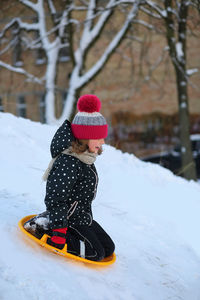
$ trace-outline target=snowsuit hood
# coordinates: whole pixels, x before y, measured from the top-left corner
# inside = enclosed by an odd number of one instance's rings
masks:
[[[54,158],[61,154],[63,150],[68,149],[71,145],[72,141],[76,140],[75,139],[75,137],[73,135],[71,128],[71,123],[67,120],[64,121],[64,122],[59,128],[56,132],[53,138],[50,146],[50,150],[52,158]]]
[[[52,159],[43,177],[44,180],[47,180],[45,202],[47,211],[49,212],[49,223],[51,229],[63,228],[78,225],[91,225],[93,220],[91,204],[96,195],[98,180],[98,175],[94,163],[89,164],[89,163],[83,161],[80,156],[76,158],[73,153],[69,154],[71,143],[75,138],[72,133],[70,121],[66,120],[57,131],[54,136],[51,143],[51,151]],[[93,161],[97,156],[93,154]],[[86,152],[85,155],[89,155]]]

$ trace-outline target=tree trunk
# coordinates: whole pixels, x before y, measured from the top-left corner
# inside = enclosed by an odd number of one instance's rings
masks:
[[[190,125],[189,112],[188,101],[187,82],[186,65],[187,67],[186,61],[187,57],[186,48],[187,22],[188,12],[188,4],[187,0],[182,0],[180,4],[179,12],[178,25],[178,46],[182,46],[181,52],[179,54],[177,48],[177,60],[178,64],[174,64],[176,71],[177,88],[179,108],[180,139],[182,147],[181,148],[182,169],[181,171],[186,179],[190,179],[197,180],[196,168],[193,156],[190,137]]]
[[[82,89],[77,89],[75,92],[75,101],[73,105],[72,111],[70,116],[69,120],[71,123],[76,113],[77,106],[77,102],[80,96],[81,90]]]
[[[52,42],[52,47],[47,53],[47,58],[46,79],[46,83],[45,87],[46,89],[45,100],[46,114],[45,112],[46,122],[49,124],[54,124],[56,123],[55,112],[55,86],[57,71],[58,51],[58,47],[56,47],[56,41],[53,48],[53,44]]]
[[[186,62],[186,41],[187,27],[188,5],[187,0],[181,0],[177,9],[177,14],[176,19],[172,13],[173,9],[173,0],[165,0],[165,10],[167,11],[167,15],[165,19],[166,31],[166,36],[169,48],[169,52],[171,60],[175,70],[176,78],[177,93],[179,108],[179,121],[180,133],[181,151],[181,155],[182,167],[179,173],[183,175],[186,179],[190,179],[197,180],[196,169],[192,153],[190,137],[190,126],[189,111],[188,102],[187,85]],[[178,41],[176,43],[176,35]],[[178,29],[176,33],[177,27]]]
[[[181,153],[182,167],[180,172],[186,179],[190,179],[197,180],[196,167],[194,161],[191,147],[190,134],[190,125],[189,112],[188,103],[187,86],[187,82],[184,77],[184,75],[181,71],[176,69],[177,91],[178,95],[179,111],[180,136],[181,146]]]

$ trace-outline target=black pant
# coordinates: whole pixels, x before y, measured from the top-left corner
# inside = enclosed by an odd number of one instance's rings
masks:
[[[67,252],[76,255],[85,257],[87,259],[98,261],[104,258],[110,256],[114,252],[115,246],[112,240],[109,236],[97,222],[93,220],[92,224],[89,226],[85,225],[73,227],[68,228],[66,241],[67,243]]]

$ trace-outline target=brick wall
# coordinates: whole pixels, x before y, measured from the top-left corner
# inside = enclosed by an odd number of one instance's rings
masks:
[[[145,30],[137,29],[137,34],[144,38],[143,52],[147,56],[142,65],[140,60],[141,54],[141,45],[136,43],[130,43],[130,40],[124,40],[118,49],[109,61],[102,72],[87,86],[82,91],[82,93],[96,93],[102,101],[102,112],[107,119],[109,124],[114,127],[113,121],[118,112],[124,112],[124,116],[131,111],[130,124],[128,125],[134,127],[136,122],[146,123],[146,119],[153,120],[152,114],[155,113],[162,118],[172,117],[177,114],[177,98],[174,71],[169,58],[165,55],[164,62],[154,71],[150,80],[145,81],[144,78],[148,76],[149,66],[155,62],[158,57],[162,54],[162,50],[165,44],[165,38],[160,35],[150,36]],[[0,68],[0,95],[5,111],[17,114],[17,100],[20,95],[24,96],[27,106],[26,116],[35,121],[41,121],[40,110],[40,99],[45,90],[43,86],[25,81],[25,77]],[[60,115],[63,103],[63,93],[67,87],[68,76],[71,69],[71,62],[59,62],[58,69],[57,83],[61,91],[57,92],[56,97],[56,113],[57,117]],[[192,85],[188,87],[189,97],[189,104],[191,115],[195,116],[192,120],[192,126],[196,124],[196,119],[200,114],[200,71],[192,77]],[[2,8],[0,14],[1,19],[0,28],[2,28],[9,19],[15,15],[21,15],[31,18],[30,11],[20,4],[8,6],[7,1],[3,1],[1,6]],[[193,68],[200,65],[199,51],[200,47],[200,39],[191,34],[187,42],[188,46],[187,50],[188,64],[188,68]],[[36,52],[26,51],[22,53],[22,59],[24,66],[31,73],[39,77],[43,76],[45,71],[45,64],[36,65]],[[112,21],[106,29],[105,38],[104,42],[98,42],[92,53],[87,59],[86,63],[86,67],[92,64],[102,53],[102,46],[107,44],[110,38],[110,34],[111,30],[115,31],[117,25]],[[0,58],[11,63],[13,54],[11,50]],[[197,36],[199,35],[199,27],[195,28]],[[120,147],[125,151],[130,148]],[[114,139],[110,143],[117,143]],[[110,136],[114,133],[110,132]]]

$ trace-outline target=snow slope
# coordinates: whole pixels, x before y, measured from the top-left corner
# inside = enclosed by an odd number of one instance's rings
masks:
[[[200,300],[200,238],[199,234],[200,222],[200,185],[175,176],[169,171],[156,165],[149,163],[142,162],[133,155],[124,154],[110,146],[104,146],[104,154],[97,159],[96,165],[100,179],[98,193],[93,205],[95,218],[107,231],[115,241],[117,260],[115,264],[106,268],[90,267],[83,264],[67,260],[43,249],[29,240],[19,231],[17,223],[23,216],[34,213],[39,213],[45,210],[44,202],[45,186],[41,179],[43,172],[48,164],[50,158],[49,147],[51,139],[57,128],[50,126],[15,117],[10,114],[0,113],[0,202],[1,207],[0,214],[1,236],[0,259],[0,300],[7,300],[35,300],[52,299],[65,300],[69,299],[90,300],[114,300],[118,299],[135,300],[164,300],[171,299]]]

